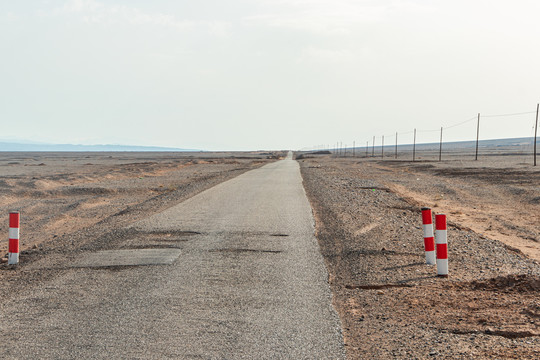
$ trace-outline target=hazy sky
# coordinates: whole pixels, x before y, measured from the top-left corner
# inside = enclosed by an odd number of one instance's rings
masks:
[[[0,137],[59,143],[156,145],[213,150],[292,149],[337,142],[363,144],[372,137],[400,133],[399,142],[412,142],[411,129],[434,130],[470,119],[479,112],[486,115],[535,111],[540,95],[540,1],[412,0],[408,1],[286,0],[236,0],[26,1],[0,0]],[[481,138],[532,136],[534,113],[520,116],[481,119]],[[447,139],[474,139],[475,120],[444,132]],[[419,132],[419,142],[438,140],[438,132]]]

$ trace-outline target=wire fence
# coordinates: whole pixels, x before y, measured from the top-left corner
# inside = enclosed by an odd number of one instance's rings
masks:
[[[479,156],[507,155],[524,157],[523,161],[537,165],[537,152],[538,118],[540,105],[536,104],[536,111],[531,111],[501,114],[476,115],[463,121],[433,129],[417,129],[370,137],[359,142],[353,141],[348,145],[340,141],[333,144],[313,146],[310,151],[325,150],[330,151],[335,157],[358,157],[417,161],[422,160],[435,160],[442,161],[446,157],[478,160]],[[507,129],[505,139],[489,140],[498,137],[495,129]],[[469,141],[461,140],[470,137]]]

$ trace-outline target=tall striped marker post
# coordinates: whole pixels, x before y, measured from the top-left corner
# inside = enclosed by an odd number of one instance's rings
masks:
[[[435,231],[436,247],[436,253],[437,275],[443,277],[448,277],[448,258],[447,235],[447,230],[446,215],[442,214],[436,214],[435,217],[436,233]]]
[[[19,238],[20,216],[20,212],[10,212],[9,217],[9,233],[8,256],[8,264],[13,265],[18,264],[19,260]]]
[[[435,241],[434,237],[433,228],[432,212],[430,208],[422,208],[422,220],[423,224],[424,244],[425,250],[426,264],[431,265],[435,265],[436,261],[435,248]]]

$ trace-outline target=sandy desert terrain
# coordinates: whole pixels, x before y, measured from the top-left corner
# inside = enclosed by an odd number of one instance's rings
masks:
[[[407,359],[442,358],[464,359],[475,358],[497,358],[534,359],[540,357],[540,301],[538,296],[540,289],[539,243],[540,239],[540,171],[529,164],[517,163],[507,157],[489,157],[477,161],[447,160],[440,163],[436,161],[394,161],[369,158],[342,158],[306,155],[301,164],[305,187],[315,213],[317,235],[329,272],[334,301],[342,320],[345,342],[350,359],[397,358]],[[425,266],[420,208],[424,206],[432,207],[435,213],[447,213],[450,274],[448,278],[437,278],[435,266]]]

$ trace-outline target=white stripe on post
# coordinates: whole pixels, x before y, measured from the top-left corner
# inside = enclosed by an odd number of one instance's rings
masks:
[[[9,239],[19,239],[19,228],[11,228],[10,226],[9,231]]]
[[[10,212],[9,217],[9,229],[8,260],[8,264],[13,265],[18,264],[19,260],[19,234],[20,220],[20,216],[19,212]]]
[[[436,232],[435,232],[437,259],[436,258],[437,270],[437,276],[448,277],[448,257],[447,236],[447,232],[446,215],[442,214],[436,214],[435,216]]]
[[[430,265],[434,265],[436,263],[435,252],[435,243],[433,231],[433,226],[432,213],[430,208],[422,208],[422,216],[423,226],[424,242],[425,252],[426,264]]]

